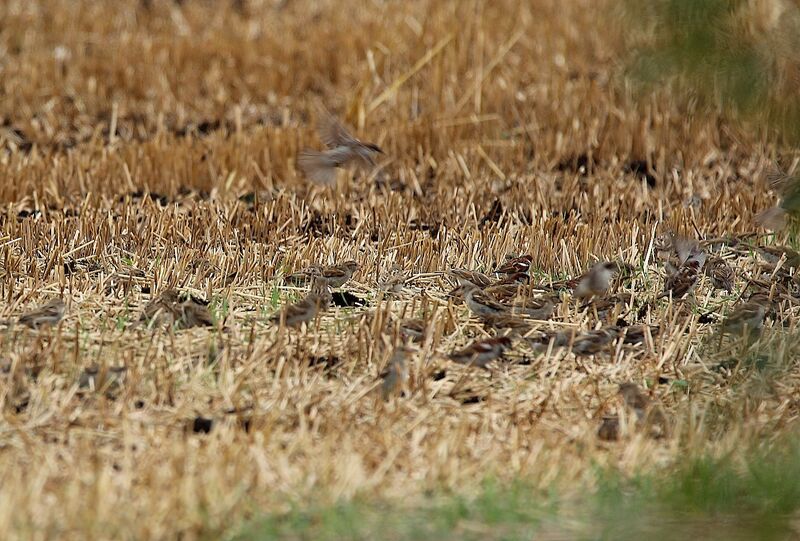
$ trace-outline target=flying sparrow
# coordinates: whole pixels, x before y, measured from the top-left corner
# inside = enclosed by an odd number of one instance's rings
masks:
[[[54,298],[45,304],[23,314],[19,318],[17,322],[34,330],[44,327],[54,326],[62,319],[65,313],[65,305],[62,299],[58,298]]]
[[[326,111],[322,111],[322,118],[318,127],[320,138],[328,150],[318,151],[307,149],[302,152],[298,159],[298,165],[308,179],[317,184],[328,186],[335,184],[336,180],[336,170],[349,164],[354,163],[362,167],[375,167],[377,155],[383,153],[382,149],[373,143],[365,143],[356,138],[336,119]]]
[[[522,255],[524,256],[515,257],[507,260],[501,265],[494,270],[494,273],[509,275],[519,273],[527,273],[533,260],[532,255]]]
[[[615,340],[619,335],[620,331],[618,327],[614,326],[610,326],[599,329],[585,332],[577,336],[573,341],[572,352],[578,355],[592,355],[598,353]]]
[[[408,379],[407,358],[413,354],[416,350],[401,346],[394,351],[385,369],[381,372],[380,377],[382,380],[381,390],[383,399],[387,400],[393,395],[399,392]]]
[[[760,292],[751,295],[747,302],[741,303],[735,306],[730,314],[722,321],[722,330],[723,334],[734,334],[739,335],[747,333],[749,334],[756,333],[761,330],[764,318],[771,303],[769,298],[769,294]]]
[[[512,343],[511,339],[507,337],[494,338],[479,340],[464,348],[450,354],[448,358],[456,363],[485,368],[492,361],[501,357],[506,349],[510,347]]]
[[[575,288],[575,296],[579,299],[589,299],[593,297],[603,295],[609,289],[613,275],[619,271],[619,265],[614,262],[605,261],[597,263],[585,274],[578,279]]]
[[[465,286],[464,295],[465,302],[470,310],[476,315],[480,317],[501,315],[507,313],[509,308],[485,293],[479,288],[471,284]]]
[[[452,269],[448,272],[452,277],[456,278],[460,285],[472,285],[480,288],[484,288],[492,285],[493,281],[491,278],[479,272],[460,269]]]
[[[314,280],[311,290],[305,298],[298,302],[287,306],[278,314],[274,315],[270,320],[274,323],[279,323],[282,319],[288,327],[294,327],[315,319],[319,313],[327,309],[332,299],[327,280],[317,275]]]

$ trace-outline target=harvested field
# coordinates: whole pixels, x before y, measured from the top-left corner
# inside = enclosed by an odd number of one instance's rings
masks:
[[[776,202],[766,178],[774,159],[793,162],[761,136],[664,89],[646,97],[627,88],[621,77],[625,47],[603,1],[419,0],[404,2],[369,0],[130,1],[9,0],[0,4],[0,167],[4,180],[0,185],[0,337],[0,530],[2,539],[197,539],[233,534],[258,516],[356,498],[412,504],[437,491],[473,495],[489,477],[501,483],[521,480],[543,494],[556,491],[567,499],[596,488],[598,468],[629,474],[669,470],[695,454],[738,457],[750,444],[779,440],[792,432],[800,403],[796,315],[800,303],[795,254],[760,249],[790,242],[757,226],[753,217]],[[504,356],[483,368],[452,362],[447,355],[476,341],[509,333],[484,324],[455,293],[451,268],[490,273],[508,257],[530,254],[530,282],[521,297],[554,295],[552,317],[520,317]],[[334,187],[312,185],[296,165],[300,151],[324,148],[316,129],[322,106],[382,150],[376,169],[343,168]],[[350,281],[334,290],[333,305],[306,324],[289,328],[282,307],[305,297],[310,283],[288,277],[314,265],[340,264],[351,259],[360,265]],[[684,299],[660,296],[669,275],[668,233],[696,240],[705,260],[694,287]],[[570,282],[600,261],[615,261],[623,270],[593,302],[578,300]],[[409,376],[384,394],[381,374],[404,341],[403,318],[421,318],[424,335],[400,363]],[[758,291],[768,294],[761,320],[721,332],[724,319]],[[639,407],[617,393],[625,381],[639,386]],[[609,332],[607,343],[575,346],[596,328]],[[56,297],[65,302],[63,319],[54,303],[44,315],[31,312]]]

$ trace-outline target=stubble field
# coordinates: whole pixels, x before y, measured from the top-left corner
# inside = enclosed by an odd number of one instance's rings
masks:
[[[674,469],[693,456],[724,457],[737,465],[754,444],[785,440],[799,412],[795,282],[789,257],[768,258],[757,247],[788,243],[758,227],[753,217],[776,201],[764,178],[777,154],[757,136],[663,89],[651,95],[634,92],[620,78],[625,48],[603,2],[587,1],[279,1],[219,2],[10,0],[0,5],[0,203],[0,318],[6,320],[0,339],[0,536],[5,539],[190,539],[242,534],[257,538],[259,516],[283,517],[299,507],[359,501],[422,509],[441,494],[484,495],[487,483],[524,483],[530,493],[575,502],[600,486],[598,470],[628,477]],[[561,287],[553,316],[515,334],[506,355],[486,370],[449,361],[448,353],[504,331],[487,328],[451,291],[457,284],[446,271],[456,268],[490,272],[509,257],[530,254],[534,296],[606,259],[631,266],[611,285],[618,301],[607,315]],[[334,189],[309,184],[295,163],[303,148],[323,148],[315,129],[321,104],[383,151],[377,171],[343,170]],[[308,325],[290,329],[269,319],[308,290],[286,276],[316,264],[339,264],[349,259],[361,266],[336,297],[360,306],[332,306]],[[707,274],[685,299],[660,298],[667,271],[659,246],[668,232],[702,241],[703,250],[733,269],[732,291],[721,290]],[[759,287],[775,299],[757,342],[719,335],[721,320]],[[141,320],[146,305],[170,289],[208,304],[209,325]],[[407,359],[408,380],[384,401],[379,376],[402,341],[402,318],[423,318],[426,335]],[[593,355],[577,355],[540,336],[565,331],[571,336],[616,324],[620,334]],[[616,390],[624,382],[636,383],[660,414],[658,431],[637,418]],[[56,296],[65,301],[65,316],[55,325],[31,329],[17,319]],[[504,538],[504,531],[456,521],[452,529],[462,537]],[[626,344],[624,326],[649,325],[640,344]],[[617,439],[598,437],[599,428],[618,421]],[[567,519],[575,537],[593,534]],[[562,531],[546,520],[542,531]]]

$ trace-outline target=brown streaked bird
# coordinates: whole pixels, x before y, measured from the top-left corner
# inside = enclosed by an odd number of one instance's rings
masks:
[[[536,298],[518,299],[509,307],[512,314],[519,314],[533,319],[544,320],[549,319],[552,315],[559,300],[560,299],[550,296]]]
[[[193,297],[189,297],[179,305],[180,315],[178,322],[181,329],[187,329],[195,327],[210,326],[214,326],[214,320],[206,304]]]
[[[329,286],[333,288],[340,288],[351,279],[353,275],[361,266],[355,261],[349,260],[340,264],[321,266],[313,266],[293,274],[287,276],[287,280],[291,282],[296,282],[303,279],[307,279],[319,276],[326,280]]]
[[[622,398],[627,408],[633,411],[636,417],[636,424],[637,428],[648,427],[650,437],[657,438],[665,437],[668,433],[668,425],[666,415],[659,405],[641,391],[638,385],[630,382],[619,384],[618,393]]]
[[[531,324],[513,315],[493,315],[481,317],[481,320],[484,324],[485,327],[497,330],[507,330],[514,334],[525,334],[533,328]]]
[[[469,309],[476,315],[480,317],[489,316],[493,316],[506,313],[510,310],[507,306],[503,305],[474,285],[470,284],[465,286],[464,295],[464,299]]]
[[[651,337],[655,338],[659,333],[660,329],[658,326],[650,325],[636,325],[623,328],[623,343],[631,345],[644,343],[647,333],[649,332]]]
[[[399,394],[408,379],[408,372],[407,361],[417,350],[400,345],[393,353],[385,369],[381,372],[380,377],[382,380],[381,391],[383,400],[387,400],[393,395]]]
[[[525,273],[513,273],[507,275],[491,284],[489,287],[508,285],[519,285],[517,286],[528,284],[530,283],[530,276]]]
[[[518,284],[504,284],[500,285],[494,284],[487,287],[482,291],[498,301],[507,301],[512,299],[519,295],[524,285]]]
[[[399,323],[399,330],[400,334],[404,339],[413,341],[414,342],[420,342],[424,340],[427,330],[427,323],[424,319],[418,318],[404,318]]]
[[[670,275],[666,279],[663,291],[658,298],[671,297],[676,300],[682,298],[691,292],[697,284],[706,259],[706,254],[697,247],[693,247],[682,264]]]
[[[734,334],[738,335],[747,334],[753,334],[759,332],[763,326],[763,322],[771,302],[768,293],[763,293],[759,292],[751,295],[747,302],[742,303],[735,305],[732,311],[723,321],[721,325],[722,334]]]
[[[588,299],[605,294],[610,287],[612,279],[619,269],[618,263],[607,261],[603,261],[597,263],[585,274],[580,277],[577,281],[574,292],[577,299]]]
[[[618,415],[607,415],[602,418],[601,424],[597,432],[597,436],[600,440],[607,441],[617,441],[619,438],[619,433],[620,427]]]
[[[274,323],[280,323],[281,320],[285,321],[286,326],[292,327],[299,326],[316,318],[320,312],[327,310],[332,298],[327,281],[319,276],[315,276],[311,290],[304,299],[296,303],[288,305],[270,319]]]
[[[522,255],[524,256],[515,257],[508,259],[494,270],[494,273],[507,275],[518,274],[524,274],[529,271],[533,258],[531,255]]]
[[[598,353],[614,341],[619,336],[620,332],[619,328],[615,326],[610,326],[599,329],[585,332],[577,336],[573,341],[572,348],[572,352],[578,355],[592,355]]]
[[[493,281],[491,278],[480,272],[461,269],[452,269],[447,273],[452,277],[456,278],[459,284],[464,286],[471,285],[475,286],[479,288],[484,288],[492,285]]]
[[[769,262],[774,264],[778,262],[781,258],[785,258],[784,266],[789,268],[793,267],[800,270],[800,253],[787,246],[759,246],[755,248],[763,258]]]
[[[45,304],[40,306],[21,315],[18,320],[19,323],[35,330],[45,327],[55,326],[63,317],[65,313],[65,305],[62,299],[58,298],[54,298]]]
[[[376,166],[376,159],[379,154],[383,154],[382,149],[375,144],[363,142],[355,137],[335,118],[323,109],[318,128],[320,138],[327,149],[323,151],[307,149],[301,152],[298,158],[298,165],[306,177],[313,182],[320,185],[330,186],[336,183],[336,170],[352,163],[365,168],[372,168]]]
[[[460,350],[454,351],[447,357],[456,363],[483,368],[486,368],[489,363],[501,357],[505,351],[511,346],[512,342],[510,338],[506,337],[494,338],[479,340]]]
[[[140,317],[142,323],[153,321],[155,325],[171,325],[180,317],[179,298],[179,293],[173,289],[167,289],[159,295],[151,300],[145,307]]]
[[[717,256],[708,257],[704,270],[705,274],[709,277],[716,288],[724,290],[729,293],[733,291],[736,274],[731,266],[723,259]]]

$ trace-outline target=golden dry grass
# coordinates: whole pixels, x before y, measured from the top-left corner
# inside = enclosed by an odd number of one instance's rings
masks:
[[[3,330],[0,441],[0,530],[4,539],[195,538],[231,528],[258,513],[284,510],[289,502],[363,495],[407,500],[439,487],[468,492],[489,475],[574,492],[590,487],[597,464],[629,471],[669,465],[696,449],[729,452],[743,439],[780,435],[797,416],[797,367],[780,365],[780,379],[714,370],[719,361],[712,325],[700,323],[698,314],[727,310],[739,295],[721,296],[705,279],[688,311],[662,300],[640,320],[664,329],[650,344],[582,359],[558,350],[536,355],[521,342],[492,374],[446,363],[442,356],[486,332],[445,294],[452,286],[441,272],[453,267],[488,270],[508,254],[531,253],[538,278],[575,276],[599,259],[622,259],[638,269],[623,288],[634,293],[633,313],[661,290],[664,272],[650,249],[655,235],[673,229],[710,238],[756,231],[753,215],[775,203],[762,177],[775,150],[716,115],[703,115],[679,95],[632,96],[616,78],[625,49],[598,2],[446,0],[333,2],[249,0],[240,11],[223,2],[9,0],[0,6],[2,152],[1,317],[12,319],[54,295],[64,295],[68,314],[56,328],[34,331],[16,325]],[[386,151],[381,177],[342,174],[336,191],[310,187],[295,169],[298,150],[319,147],[313,120],[321,102]],[[267,321],[281,303],[302,293],[281,277],[311,264],[350,259],[363,264],[347,290],[370,301],[368,308],[332,309],[306,330],[281,330]],[[676,426],[669,438],[654,440],[630,433],[614,444],[597,441],[601,415],[620,409],[615,390],[622,381],[647,382]],[[414,361],[407,395],[384,403],[374,388],[396,337],[381,326],[382,319],[403,314],[428,318],[432,331]],[[170,286],[212,300],[218,328],[152,329],[134,325],[147,302]],[[112,392],[78,388],[81,372],[91,365],[127,367],[124,383]],[[792,354],[793,307],[784,304],[764,341]],[[565,298],[549,328],[591,328],[597,320]],[[745,250],[722,252],[737,266],[737,293],[756,272],[758,258]],[[654,187],[629,170],[639,160],[654,167]],[[388,294],[379,286],[400,273],[408,278],[402,291]]]

